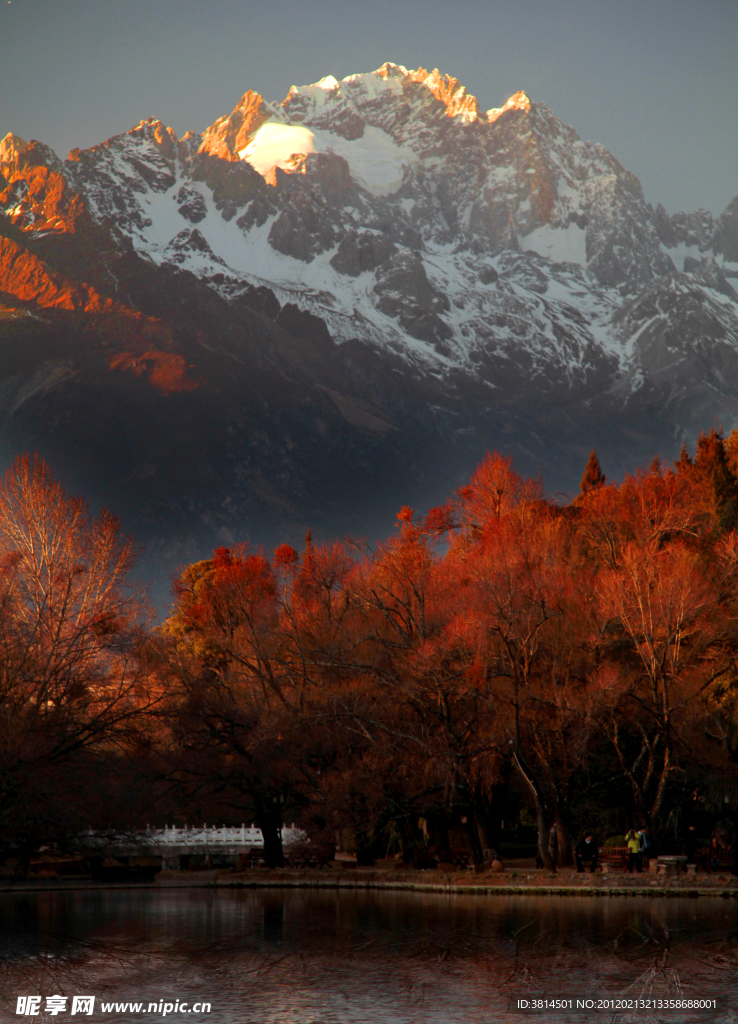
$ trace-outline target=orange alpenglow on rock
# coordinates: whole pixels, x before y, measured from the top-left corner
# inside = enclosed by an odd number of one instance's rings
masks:
[[[14,296],[20,301],[42,307],[53,307],[66,310],[105,313],[123,312],[124,308],[110,299],[103,297],[86,284],[72,281],[56,271],[26,248],[7,238],[0,237],[0,290]]]
[[[529,112],[531,108],[530,100],[524,91],[519,91],[512,95],[501,108],[492,108],[486,112],[487,121],[492,123],[498,119],[501,115],[512,110],[517,110]]]

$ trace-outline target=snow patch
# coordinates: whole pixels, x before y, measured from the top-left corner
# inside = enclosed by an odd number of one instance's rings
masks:
[[[339,83],[334,76],[330,75],[324,77],[314,84],[318,88],[328,91],[332,91],[338,88]]]
[[[586,253],[586,229],[581,228],[573,222],[564,228],[547,225],[540,226],[519,241],[523,251],[535,251],[541,256],[556,262],[578,263],[585,266],[587,262]]]
[[[238,153],[240,158],[251,165],[260,175],[265,176],[276,167],[287,169],[291,164],[291,159],[294,154],[307,154],[315,152],[314,145],[314,132],[304,127],[275,122],[267,122],[259,128],[247,146]]]
[[[417,162],[415,154],[407,147],[398,146],[388,134],[377,127],[367,126],[361,139],[349,140],[328,131],[269,121],[260,127],[246,147],[239,152],[240,158],[246,161],[260,174],[266,177],[273,168],[291,169],[291,161],[294,154],[326,153],[332,152],[344,158],[349,165],[353,179],[375,195],[388,195],[402,187],[406,167]]]
[[[661,250],[671,259],[678,270],[682,271],[684,267],[684,262],[685,258],[690,257],[700,262],[705,255],[712,255],[700,250],[698,245],[687,245],[683,241],[674,246],[669,247],[661,243]]]

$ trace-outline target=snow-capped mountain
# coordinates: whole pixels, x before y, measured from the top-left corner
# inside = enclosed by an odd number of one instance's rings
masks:
[[[705,210],[671,216],[646,204],[639,181],[601,145],[585,142],[545,106],[520,92],[486,113],[455,78],[387,63],[375,72],[293,88],[280,105],[247,91],[229,116],[182,140],[155,118],[62,162],[46,147],[8,134],[0,146],[0,285],[11,335],[70,335],[63,311],[95,342],[82,349],[97,369],[57,347],[16,374],[5,369],[5,442],[31,435],[62,453],[50,408],[76,388],[102,396],[126,379],[156,395],[159,411],[176,400],[188,408],[192,425],[202,420],[206,395],[248,393],[248,407],[206,424],[213,446],[208,477],[218,498],[206,501],[183,480],[161,507],[179,503],[202,523],[255,532],[265,509],[286,529],[316,516],[330,528],[367,529],[372,514],[383,514],[404,484],[420,502],[435,499],[455,485],[487,446],[507,448],[527,471],[542,467],[551,486],[571,487],[592,444],[616,473],[658,449],[665,455],[718,418],[729,429],[738,419],[738,198],[717,221]],[[146,479],[161,478],[162,454],[147,461],[126,422],[115,445]],[[77,437],[75,452],[99,476],[93,445]],[[179,460],[189,441],[180,423],[168,455]],[[148,503],[152,523],[164,514]],[[255,367],[270,379],[256,386]]]

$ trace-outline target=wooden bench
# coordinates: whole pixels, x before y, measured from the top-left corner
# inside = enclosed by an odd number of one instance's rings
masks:
[[[717,874],[722,874],[731,873],[734,865],[734,859],[732,853],[723,853],[719,859],[717,868],[710,867],[709,852],[705,847],[697,853],[696,864],[700,870]]]
[[[302,844],[298,847],[288,848],[284,853],[285,867],[322,869],[324,867],[330,867],[334,858],[334,853],[316,846],[312,849]]]
[[[598,850],[598,864],[601,865],[603,873],[608,873],[612,868],[621,867],[624,871],[627,867],[629,858],[629,851],[627,847],[600,847]]]

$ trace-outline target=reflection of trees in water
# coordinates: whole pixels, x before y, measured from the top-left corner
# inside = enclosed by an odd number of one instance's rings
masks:
[[[135,938],[119,940],[93,938],[89,939],[59,934],[55,938],[56,950],[27,951],[21,955],[0,956],[0,1009],[9,1009],[17,994],[26,992],[72,994],[86,992],[114,998],[116,993],[123,991],[152,998],[159,992],[196,993],[217,993],[221,999],[237,991],[241,994],[260,987],[286,957],[260,954],[255,950],[245,949],[242,941],[214,941],[183,949],[176,939],[164,944],[147,943],[143,945]]]
[[[275,993],[299,992],[305,1000],[338,999],[351,1008],[375,997],[387,1009],[404,1005],[408,1020],[436,1019],[440,1007],[461,999],[482,1007],[494,999],[522,993],[699,997],[722,991],[727,1001],[730,983],[738,970],[735,910],[724,903],[678,908],[665,902],[601,903],[527,899],[502,903],[476,898],[421,900],[406,894],[262,894],[178,895],[174,897],[117,899],[113,894],[93,914],[78,893],[58,900],[42,920],[32,916],[25,938],[21,930],[0,948],[0,990],[9,998],[22,991],[70,994],[89,991],[106,998],[129,998],[130,992],[152,998],[175,992],[181,997],[217,993],[219,1004],[260,1003]]]
[[[604,936],[599,928],[581,928],[581,923],[549,910],[529,917],[506,935],[509,954],[506,973],[500,976],[495,958],[484,958],[489,987],[510,995],[532,994],[559,995],[620,995],[635,998],[704,998],[719,992],[727,994],[729,984],[738,969],[738,944],[735,933],[719,942],[709,941],[704,931],[695,933],[684,924],[671,922],[653,906],[645,913],[635,909],[624,915],[623,925],[616,931]],[[552,978],[557,979],[552,990]]]

